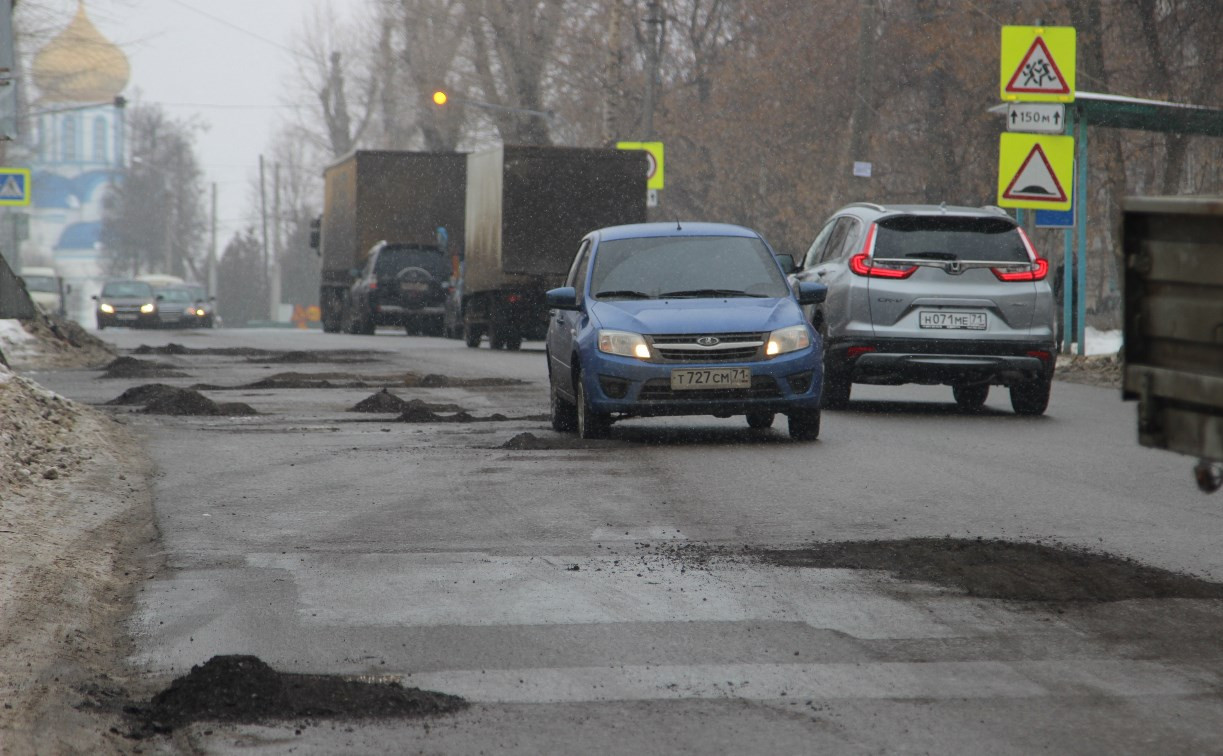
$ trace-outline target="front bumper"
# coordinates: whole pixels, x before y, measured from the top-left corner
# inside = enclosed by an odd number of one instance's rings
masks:
[[[822,373],[819,349],[810,348],[764,361],[723,363],[651,363],[630,358],[600,353],[584,361],[582,375],[585,389],[594,411],[632,416],[735,415],[755,411],[785,413],[789,411],[819,408]],[[746,368],[751,370],[752,388],[681,390],[671,390],[671,370],[688,369]]]
[[[110,314],[96,311],[97,323],[99,327],[118,327],[153,328],[160,325],[158,313],[136,313],[118,312]]]
[[[1030,381],[1050,375],[1055,365],[1056,349],[1054,342],[950,341],[945,342],[913,341],[875,341],[837,344],[832,350],[833,362],[845,365],[850,379],[857,383],[888,385],[916,384],[933,385],[978,384],[1010,385]]]

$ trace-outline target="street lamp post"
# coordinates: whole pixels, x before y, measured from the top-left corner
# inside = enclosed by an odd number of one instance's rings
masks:
[[[554,111],[545,111],[514,106],[503,105],[465,98],[453,97],[443,90],[435,90],[432,96],[433,102],[440,107],[453,103],[457,105],[475,107],[487,110],[525,114],[546,119],[550,125],[562,125],[569,137],[566,141],[571,145],[576,141],[576,136],[572,129],[564,118]]]

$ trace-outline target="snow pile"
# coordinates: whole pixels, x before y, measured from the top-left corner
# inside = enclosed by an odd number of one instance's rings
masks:
[[[36,352],[37,338],[26,331],[20,320],[12,319],[0,319],[0,351],[10,360],[19,357],[27,356]]]
[[[81,408],[72,402],[5,368],[0,365],[0,416],[4,419],[0,427],[0,491],[18,492],[36,478],[54,480],[79,465],[87,450],[81,446],[74,432]]]
[[[1093,355],[1118,354],[1123,344],[1123,334],[1121,330],[1100,331],[1087,325],[1085,331],[1086,355]]]

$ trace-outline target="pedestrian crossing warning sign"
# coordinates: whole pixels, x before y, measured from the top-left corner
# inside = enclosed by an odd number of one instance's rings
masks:
[[[26,169],[10,168],[0,168],[0,206],[25,206],[30,204],[30,171]]]
[[[1006,101],[1055,102],[1070,102],[1074,101],[1075,79],[1076,31],[1071,27],[1029,27],[1007,26],[1002,28],[1001,79],[1001,99]]]
[[[1074,160],[1074,138],[1066,136],[1048,136],[1018,133],[1005,133],[1001,135],[999,162],[998,205],[1004,207],[1055,210],[1068,210],[1071,206],[1071,191],[1073,184]]]

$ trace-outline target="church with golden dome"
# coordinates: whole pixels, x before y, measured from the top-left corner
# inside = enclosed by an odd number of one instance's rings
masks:
[[[102,202],[109,185],[120,180],[124,163],[123,92],[131,75],[128,59],[120,48],[101,34],[88,17],[84,0],[80,0],[70,23],[34,55],[30,72],[33,86],[29,142],[32,202],[29,240],[23,245],[26,254],[52,260],[61,275],[74,286],[68,313],[72,316],[89,310],[88,297],[103,276],[101,261]]]

